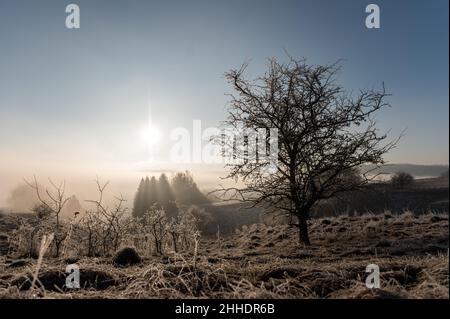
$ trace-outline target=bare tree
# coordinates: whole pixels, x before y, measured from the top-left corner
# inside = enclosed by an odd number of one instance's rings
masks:
[[[167,232],[169,235],[171,239],[174,252],[178,252],[178,246],[177,244],[179,240],[180,234],[181,236],[182,230],[181,225],[179,221],[179,217],[177,216],[178,217],[173,217],[168,220],[167,225]]]
[[[305,60],[295,60],[291,58],[288,63],[280,63],[275,59],[269,59],[268,72],[254,80],[247,80],[244,76],[247,64],[236,70],[231,70],[224,75],[237,93],[231,97],[228,119],[224,122],[225,128],[237,130],[277,129],[278,135],[278,152],[275,172],[267,173],[264,169],[269,162],[258,161],[258,152],[265,152],[264,148],[256,151],[256,160],[248,160],[250,146],[244,135],[244,148],[234,148],[235,156],[246,159],[239,162],[225,165],[231,170],[226,178],[241,179],[244,187],[224,188],[220,190],[227,199],[238,200],[252,203],[251,207],[260,206],[269,211],[282,212],[290,217],[292,225],[298,226],[300,243],[309,245],[308,224],[311,209],[320,201],[363,186],[371,179],[369,172],[361,172],[361,178],[353,178],[353,172],[360,169],[363,164],[382,164],[384,154],[394,147],[397,141],[385,142],[386,134],[380,135],[375,125],[372,115],[388,105],[385,101],[386,94],[383,84],[381,91],[363,90],[356,94],[349,93],[335,81],[339,68],[339,62],[329,65],[308,65]]]
[[[143,224],[144,222],[144,232],[152,237],[155,247],[155,252],[158,254],[163,254],[163,244],[165,239],[168,232],[168,219],[164,210],[156,205],[154,205],[144,213]]]
[[[102,222],[99,215],[96,211],[88,211],[81,219],[78,229],[82,231],[84,235],[80,240],[85,243],[86,247],[86,253],[88,257],[95,257],[98,253],[98,246],[100,242],[100,231],[102,227]]]
[[[92,225],[97,227],[97,233],[100,233],[101,243],[103,254],[107,254],[108,252],[117,250],[125,234],[125,230],[130,222],[126,217],[127,209],[124,205],[126,201],[122,195],[115,197],[116,201],[113,207],[109,208],[104,202],[104,192],[109,183],[109,182],[102,184],[97,177],[95,181],[98,189],[99,197],[97,200],[87,200],[87,202],[94,204],[96,208],[95,212],[88,217],[86,221]],[[88,247],[94,242],[90,241]]]
[[[32,209],[41,217],[45,217],[42,215],[50,215],[55,217],[54,237],[55,251],[56,258],[59,256],[61,245],[64,241],[67,235],[67,234],[60,222],[60,215],[69,198],[65,193],[65,182],[62,182],[57,186],[50,178],[49,181],[51,188],[42,189],[34,175],[33,182],[24,181],[34,190],[40,203]]]
[[[198,227],[199,220],[191,213],[191,210],[186,210],[180,209],[177,217],[169,220],[167,224],[167,231],[170,236],[172,240],[172,246],[177,253],[179,249],[178,241],[182,249],[185,250],[189,249],[191,245],[194,241],[194,234],[199,230]]]

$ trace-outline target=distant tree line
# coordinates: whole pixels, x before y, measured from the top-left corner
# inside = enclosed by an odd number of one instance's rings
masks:
[[[402,189],[411,186],[414,182],[414,177],[410,174],[405,172],[399,171],[401,172],[396,172],[391,178],[391,183],[394,188],[398,189]]]
[[[141,217],[155,205],[163,209],[169,218],[176,218],[178,215],[178,204],[189,205],[204,204],[209,202],[208,198],[200,191],[191,174],[188,171],[176,173],[170,181],[166,174],[161,174],[158,179],[155,176],[142,178],[139,184],[134,200],[133,213],[133,217]]]

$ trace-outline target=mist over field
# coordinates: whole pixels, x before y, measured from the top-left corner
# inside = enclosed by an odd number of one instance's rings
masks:
[[[42,174],[42,178],[46,178],[51,177],[57,180],[65,180],[67,183],[67,192],[79,198],[82,202],[91,198],[91,194],[95,191],[96,187],[94,182],[95,176],[104,177],[112,181],[111,186],[111,192],[114,194],[122,194],[130,200],[127,206],[132,207],[131,199],[133,198],[136,191],[136,182],[142,175],[158,176],[162,173],[166,173],[170,176],[178,172],[176,169],[146,170],[145,169],[132,172],[116,171],[112,170],[108,171],[103,171],[103,175],[96,171],[89,174],[85,172],[77,176],[70,171],[58,174],[50,171],[46,174]],[[17,175],[25,172],[17,173],[11,170],[5,169],[0,187],[2,196],[0,199],[0,208],[17,212],[24,212],[30,210],[35,202],[35,196],[32,196],[33,191],[26,186],[24,179],[33,177],[34,173]],[[448,166],[440,165],[422,165],[400,164],[391,164],[379,169],[374,173],[384,173],[378,178],[381,180],[389,180],[392,174],[398,171],[403,171],[407,172],[416,178],[433,178],[438,177],[448,170]],[[216,168],[212,167],[209,171],[191,170],[200,188],[207,193],[217,188],[219,184],[235,184],[231,181],[224,181],[220,178],[226,175],[226,171],[221,167]],[[27,194],[22,197],[17,195],[14,196],[13,191],[18,188],[21,189]],[[18,202],[14,199],[18,198]]]

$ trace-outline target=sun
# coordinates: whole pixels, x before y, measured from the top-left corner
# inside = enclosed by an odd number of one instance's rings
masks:
[[[149,146],[153,146],[157,144],[160,140],[161,136],[160,130],[154,125],[147,125],[141,129],[141,138],[144,143]]]

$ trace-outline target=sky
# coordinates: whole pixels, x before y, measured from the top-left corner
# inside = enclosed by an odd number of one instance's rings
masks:
[[[223,73],[249,60],[249,75],[255,76],[265,72],[269,56],[287,60],[286,51],[295,58],[306,58],[309,63],[324,64],[343,59],[339,81],[344,87],[354,91],[366,88],[380,88],[383,82],[391,95],[388,100],[392,107],[377,115],[378,127],[394,138],[405,130],[405,136],[385,158],[391,163],[448,164],[449,145],[448,42],[448,0],[418,1],[343,0],[265,1],[139,1],[61,0],[47,1],[1,0],[0,8],[0,208],[6,200],[7,193],[16,183],[35,174],[44,178],[51,176],[70,178],[73,182],[92,179],[96,173],[114,180],[118,190],[122,185],[134,185],[138,177],[148,172],[175,169],[167,163],[170,144],[169,134],[174,128],[181,127],[192,130],[193,120],[201,120],[202,127],[217,126],[225,117],[230,90]],[[81,20],[80,29],[67,29],[65,8],[70,2],[79,5]],[[365,6],[375,2],[380,8],[380,29],[367,29]],[[142,139],[142,130],[149,124],[149,108],[154,131],[160,136],[149,152],[148,139]],[[194,176],[204,174],[208,168],[204,165],[193,165]],[[211,173],[219,168],[210,166]]]

